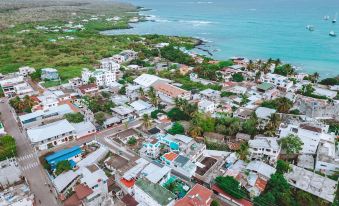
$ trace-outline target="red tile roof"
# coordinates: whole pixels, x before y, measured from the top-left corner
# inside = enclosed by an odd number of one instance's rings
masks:
[[[171,152],[169,153],[164,154],[164,158],[168,159],[166,160],[173,161],[178,155],[176,153]]]
[[[212,200],[211,195],[212,197],[213,192],[205,187],[199,184],[196,184],[185,196],[185,197],[181,199],[176,202],[175,206],[197,206],[195,205],[204,206],[208,206],[211,204]]]
[[[225,192],[216,185],[213,185],[212,188],[213,191],[218,193],[220,195],[227,199],[231,200],[235,202],[241,206],[253,206],[253,203],[245,199],[237,199],[231,196]]]
[[[267,184],[267,181],[258,177],[256,181],[255,185],[262,193],[265,189]]]
[[[74,189],[77,196],[80,200],[84,199],[84,198],[93,193],[93,190],[86,185],[82,184],[80,184],[74,187],[76,188]]]
[[[67,199],[65,200],[64,205],[65,206],[80,206],[81,204],[81,199],[80,201],[75,193]]]
[[[133,179],[129,181],[123,178],[122,179],[121,177],[120,182],[128,188],[130,188],[134,186],[135,182],[135,180]]]

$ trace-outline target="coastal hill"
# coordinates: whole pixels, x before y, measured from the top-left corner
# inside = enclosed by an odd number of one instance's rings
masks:
[[[19,23],[36,22],[40,22],[52,20],[62,20],[74,18],[75,15],[81,15],[88,14],[86,15],[97,14],[115,14],[126,11],[136,11],[136,7],[130,4],[114,2],[105,0],[97,0],[94,2],[90,0],[60,0],[56,1],[50,0],[7,0],[5,1],[0,1],[0,29],[3,29],[11,25]]]

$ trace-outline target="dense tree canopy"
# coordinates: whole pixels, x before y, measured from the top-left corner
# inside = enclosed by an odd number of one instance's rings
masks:
[[[231,176],[225,176],[227,177],[222,176],[218,176],[215,180],[217,186],[228,194],[235,198],[240,199],[246,197],[246,193],[241,187],[239,182]]]
[[[79,123],[84,121],[84,115],[83,115],[79,112],[75,113],[69,113],[64,115],[64,116],[69,122],[74,123]]]
[[[4,160],[8,158],[15,157],[16,155],[17,150],[16,149],[16,144],[15,140],[12,136],[8,135],[4,135],[6,136],[0,137],[0,161]]]
[[[289,135],[279,140],[279,144],[280,144],[282,149],[287,153],[285,154],[298,154],[302,149],[303,142],[301,140],[298,136],[291,134],[289,134]]]
[[[72,169],[70,164],[68,160],[64,160],[59,162],[58,162],[56,166],[56,169],[55,174],[58,175],[64,172],[68,171]]]
[[[184,134],[185,130],[184,132],[184,128],[179,122],[175,122],[172,127],[168,130],[169,133],[173,135],[178,134]]]

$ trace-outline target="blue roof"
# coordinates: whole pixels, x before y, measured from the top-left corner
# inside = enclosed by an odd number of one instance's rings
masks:
[[[66,160],[68,160],[70,158],[74,157],[74,156],[82,153],[80,146],[74,146],[74,147],[66,149],[61,150],[50,155],[44,158],[50,164],[54,164],[54,165],[61,161]]]

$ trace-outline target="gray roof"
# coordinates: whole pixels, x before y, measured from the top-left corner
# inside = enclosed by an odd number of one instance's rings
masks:
[[[272,114],[276,113],[276,110],[274,109],[272,109],[264,107],[258,107],[255,112],[258,118],[262,119],[266,119],[268,120],[271,116]]]
[[[270,176],[276,172],[276,169],[265,163],[260,161],[251,161],[246,167],[247,170],[254,171],[268,178],[270,178]]]
[[[263,148],[277,150],[279,149],[279,147],[278,143],[277,138],[271,137],[261,137],[251,140],[248,141],[250,147],[253,148]]]
[[[49,139],[50,138],[66,133],[73,132],[75,131],[75,128],[66,120],[62,120],[34,128],[27,130],[27,133],[28,137],[32,143],[34,143]]]
[[[78,176],[76,173],[71,170],[70,170],[66,172],[61,174],[54,179],[53,182],[54,185],[56,189],[59,193],[63,191],[71,182],[75,180]]]
[[[184,156],[180,155],[173,161],[177,164],[180,164],[182,168],[189,160],[190,159]]]

